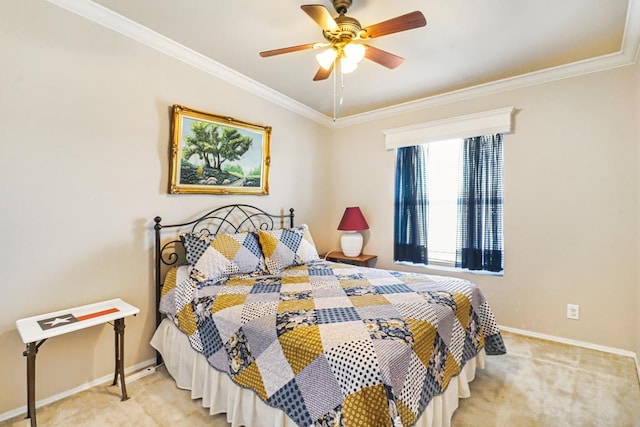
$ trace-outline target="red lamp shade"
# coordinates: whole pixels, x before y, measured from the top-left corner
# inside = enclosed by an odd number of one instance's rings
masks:
[[[363,230],[370,228],[369,227],[359,207],[347,207],[345,211],[338,227],[338,230],[348,231],[352,231]]]

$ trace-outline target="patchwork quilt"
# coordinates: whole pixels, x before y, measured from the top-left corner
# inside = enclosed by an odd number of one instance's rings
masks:
[[[212,367],[227,374],[240,386],[252,389],[264,402],[283,411],[300,426],[413,426],[433,396],[441,394],[466,363],[484,348],[487,354],[504,354],[506,350],[492,312],[481,291],[471,282],[456,278],[417,274],[351,266],[318,260],[299,266],[291,267],[274,276],[235,275],[202,283],[191,278],[190,267],[184,266],[172,269],[167,275],[162,293],[161,311],[170,315],[181,330],[188,335],[192,347],[205,355]]]

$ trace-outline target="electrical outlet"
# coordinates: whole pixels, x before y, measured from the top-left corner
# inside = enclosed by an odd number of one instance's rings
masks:
[[[566,315],[568,319],[579,320],[579,305],[575,304],[567,304],[567,311]]]

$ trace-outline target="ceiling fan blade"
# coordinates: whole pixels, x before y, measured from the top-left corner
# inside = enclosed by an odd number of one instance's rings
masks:
[[[388,52],[369,45],[365,45],[366,47],[365,53],[365,57],[370,60],[388,68],[393,69],[399,66],[405,60],[401,57]]]
[[[372,25],[363,29],[366,32],[363,38],[373,38],[408,30],[425,26],[427,21],[421,11],[415,11],[413,12]]]
[[[323,30],[328,31],[334,31],[339,28],[336,22],[324,5],[317,5],[301,5],[302,10],[310,16]]]
[[[319,67],[318,71],[314,77],[313,80],[315,81],[326,80],[331,74],[333,70],[335,62],[331,64],[331,66],[326,71],[323,67]]]
[[[259,55],[262,57],[268,57],[276,55],[305,50],[312,49],[315,47],[316,43],[312,43],[308,44],[300,45],[277,49],[260,52]]]

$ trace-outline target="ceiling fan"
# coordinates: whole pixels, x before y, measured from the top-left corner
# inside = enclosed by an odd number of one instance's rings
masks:
[[[312,43],[259,52],[261,57],[267,57],[311,49],[328,48],[315,57],[321,66],[313,79],[315,81],[327,79],[331,74],[335,65],[339,60],[341,71],[344,75],[356,69],[359,62],[364,58],[368,59],[390,69],[394,69],[405,60],[401,57],[367,44],[370,39],[425,26],[427,21],[424,16],[419,10],[400,16],[363,28],[358,20],[345,15],[353,0],[331,0],[338,16],[333,18],[325,6],[314,4],[301,6],[302,10],[306,13],[321,27],[326,43]]]

